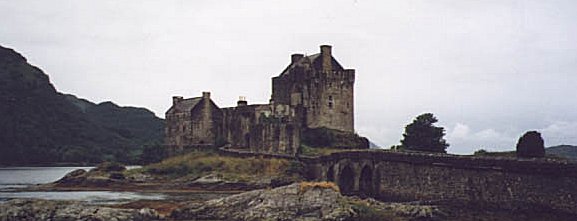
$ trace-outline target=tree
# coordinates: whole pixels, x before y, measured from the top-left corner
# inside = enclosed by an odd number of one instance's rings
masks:
[[[535,131],[527,131],[523,136],[519,138],[516,148],[518,157],[524,157],[528,158],[533,157],[545,157],[545,152],[544,141],[539,132]]]
[[[401,141],[402,148],[408,150],[422,151],[433,152],[446,153],[446,148],[449,146],[443,138],[445,134],[443,127],[437,127],[432,125],[438,121],[432,113],[426,113],[418,116],[416,118],[413,122],[407,125]]]

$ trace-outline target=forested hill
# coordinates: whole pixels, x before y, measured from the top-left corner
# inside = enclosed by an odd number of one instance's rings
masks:
[[[559,146],[554,146],[546,148],[546,153],[548,154],[555,155],[570,159],[570,160],[577,161],[577,146],[567,145],[557,145]]]
[[[136,162],[144,144],[160,143],[163,135],[163,120],[157,117],[147,109],[130,107],[120,107],[111,102],[105,102],[97,104],[70,95],[60,94],[50,82],[48,76],[38,68],[28,64],[25,58],[13,50],[0,46],[0,165],[48,164],[62,162],[87,163],[94,163],[106,160],[115,160],[130,163]]]

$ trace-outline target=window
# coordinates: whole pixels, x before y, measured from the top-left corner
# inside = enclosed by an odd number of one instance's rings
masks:
[[[328,107],[332,109],[333,107],[333,97],[331,96],[329,96],[328,105]]]

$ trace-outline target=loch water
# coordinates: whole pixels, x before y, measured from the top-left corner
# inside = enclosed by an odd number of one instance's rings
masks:
[[[53,182],[61,178],[66,174],[77,169],[83,169],[88,170],[93,167],[0,167],[0,203],[11,199],[20,198],[45,199],[52,200],[78,200],[90,203],[102,204],[128,202],[138,200],[162,200],[171,197],[165,194],[159,193],[123,192],[103,191],[22,191],[23,188],[35,185]]]

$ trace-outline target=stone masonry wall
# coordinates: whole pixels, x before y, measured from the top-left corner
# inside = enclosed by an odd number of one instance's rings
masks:
[[[504,208],[535,206],[554,209],[577,214],[577,164],[571,163],[538,159],[532,160],[502,159],[446,155],[389,152],[383,151],[343,152],[312,159],[305,159],[309,167],[309,175],[311,179],[326,180],[331,180],[339,184],[342,190],[347,190],[346,183],[350,182],[351,193],[355,194],[368,195],[378,198],[393,200],[451,200],[497,206]]]
[[[300,144],[300,127],[291,123],[275,123],[272,122],[268,123],[261,123],[254,125],[251,129],[251,133],[252,135],[250,143],[250,150],[256,152],[278,153],[292,155],[296,154]]]

